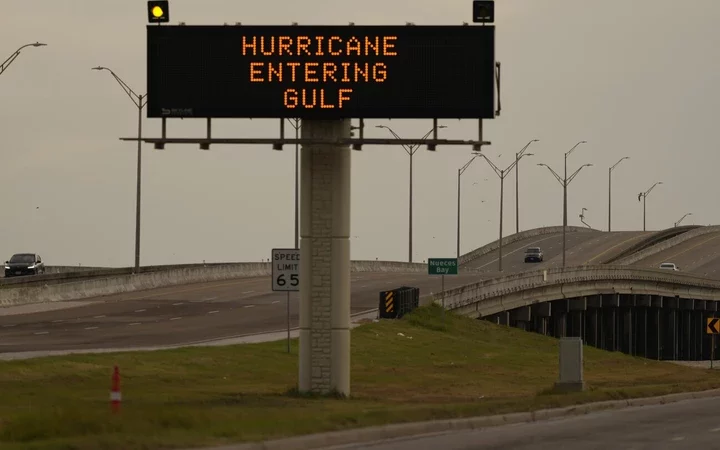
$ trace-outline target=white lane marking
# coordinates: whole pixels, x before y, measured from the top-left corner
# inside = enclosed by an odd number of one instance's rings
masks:
[[[60,323],[65,321],[63,319],[59,319],[57,320],[53,320],[52,323]]]
[[[105,315],[100,315],[92,317],[95,319],[104,318],[107,316]]]
[[[685,439],[685,437],[680,436],[672,438],[672,441],[681,441]]]
[[[273,301],[272,304],[277,304],[281,302],[278,301]]]
[[[129,326],[132,326],[139,325],[142,323],[130,323]]]
[[[176,302],[178,303],[174,303],[173,306],[178,306],[183,304],[183,302]]]
[[[256,292],[253,290],[248,291],[242,292],[242,294],[247,294]]]
[[[218,310],[214,310],[216,311],[211,311],[207,313],[209,314],[215,314],[221,312]]]
[[[244,308],[252,308],[256,305],[245,305]]]
[[[94,330],[99,328],[95,326],[96,327],[86,327],[85,330]]]
[[[144,312],[147,310],[145,309],[141,309],[133,311],[136,313]]]
[[[38,335],[45,335],[50,333],[46,331],[42,331],[44,332],[36,332],[33,334]]]
[[[169,319],[172,321],[179,320],[183,317],[176,317]]]
[[[718,428],[711,429],[710,432],[716,432],[720,431],[720,427],[716,427]]]
[[[361,288],[365,288],[368,286],[366,285],[362,285]]]
[[[14,327],[17,325],[15,324],[7,324],[9,325],[4,325],[1,327],[6,328]]]
[[[206,298],[202,300],[204,301],[209,301],[217,299],[219,297],[209,297],[211,298]]]

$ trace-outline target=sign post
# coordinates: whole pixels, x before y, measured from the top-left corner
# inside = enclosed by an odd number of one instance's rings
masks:
[[[458,262],[457,258],[428,258],[428,275],[441,275],[442,307],[442,315],[444,321],[445,311],[445,288],[444,279],[445,275],[458,275]]]
[[[720,318],[711,317],[706,319],[707,320],[706,329],[706,333],[711,335],[711,345],[710,366],[711,370],[713,367],[714,356],[715,348],[715,343],[716,335],[720,333]]]
[[[273,249],[271,258],[272,264],[272,291],[283,291],[287,292],[287,352],[290,353],[290,292],[295,291],[299,291],[300,267],[300,249]]]

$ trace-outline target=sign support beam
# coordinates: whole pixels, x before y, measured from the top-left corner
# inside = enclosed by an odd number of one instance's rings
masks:
[[[299,379],[299,391],[326,394],[334,392],[347,397],[350,393],[350,244],[351,152],[348,144],[336,144],[348,138],[351,132],[351,123],[349,119],[339,120],[304,120],[301,134],[305,142],[328,142],[332,144],[304,144],[301,151],[301,213],[300,236],[301,271]]]

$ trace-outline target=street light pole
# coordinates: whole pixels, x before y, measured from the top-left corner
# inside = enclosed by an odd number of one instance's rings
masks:
[[[693,214],[691,213],[687,213],[681,217],[677,222],[675,222],[674,226],[677,227],[679,226],[681,222],[686,218],[684,217],[690,216]]]
[[[516,160],[509,166],[505,169],[498,168],[487,156],[482,153],[475,154],[484,158],[498,176],[500,180],[500,202],[499,235],[499,256],[498,260],[499,262],[498,269],[501,273],[503,270],[502,266],[503,248],[503,215],[504,193],[504,179],[512,170],[517,164],[520,159],[525,156],[532,156],[532,154],[524,154],[516,158]]]
[[[299,249],[299,175],[299,145],[297,141],[299,137],[300,126],[300,118],[288,119],[288,120],[295,130],[295,137],[296,141],[295,146],[295,165],[294,188],[295,205],[294,226],[294,248]]]
[[[563,251],[562,266],[566,267],[566,239],[567,217],[567,188],[570,183],[579,173],[584,167],[591,167],[593,164],[586,164],[577,169],[575,172],[568,177],[567,172],[567,157],[574,151],[577,146],[587,142],[585,141],[581,141],[565,154],[564,161],[564,177],[562,177],[555,172],[551,167],[545,164],[538,164],[539,166],[543,166],[549,169],[561,185],[563,189]]]
[[[478,156],[479,155],[474,155],[465,165],[458,169],[457,184],[457,241],[456,258],[460,258],[460,243],[461,215],[461,176]]]
[[[106,67],[99,66],[93,68],[93,70],[108,71],[120,85],[138,109],[138,133],[137,156],[136,203],[135,244],[135,249],[134,266],[136,273],[140,266],[140,247],[141,213],[141,195],[142,151],[142,111],[147,103],[147,95],[137,94],[118,76],[110,69]]]
[[[520,158],[524,155],[524,153],[531,144],[535,142],[539,142],[538,138],[529,142],[520,152],[516,153],[515,175],[516,181],[516,233],[519,233],[519,162]],[[532,156],[529,153],[528,156]]]
[[[420,148],[421,144],[416,144],[414,145],[401,145],[404,150],[408,153],[409,157],[409,204],[408,237],[409,241],[408,252],[408,262],[412,263],[413,259],[413,248],[412,250],[413,242],[413,157],[416,151]],[[398,140],[402,139],[399,135],[394,132],[390,127],[382,125],[377,125],[376,128],[381,128],[386,129]],[[424,135],[420,140],[425,140],[428,136],[434,132],[436,128],[433,128]],[[442,129],[447,127],[446,126],[437,126],[437,129]]]
[[[612,189],[611,185],[612,179],[612,171],[623,161],[631,158],[627,157],[623,157],[612,166],[609,168],[608,177],[608,232],[611,232],[611,216],[612,208],[611,210],[612,194]]]
[[[638,198],[639,201],[642,197],[643,203],[643,231],[646,231],[646,199],[647,197],[654,188],[658,185],[663,184],[663,183],[664,182],[660,181],[652,185],[647,191],[639,193]]]
[[[13,63],[23,49],[29,47],[40,47],[48,45],[43,43],[37,42],[34,43],[26,44],[20,47],[7,58],[0,66],[0,75],[5,72],[9,66]]]

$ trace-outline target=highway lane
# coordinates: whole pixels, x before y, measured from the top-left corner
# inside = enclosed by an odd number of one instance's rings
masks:
[[[68,308],[56,309],[57,304],[48,305],[48,310],[43,310],[43,304],[0,309],[0,352],[89,349],[110,347],[119,348],[181,344],[286,329],[287,294],[271,292],[269,276],[171,287],[68,302]],[[406,285],[420,288],[421,296],[427,299],[432,292],[439,292],[441,284],[440,277],[419,273],[353,273],[351,277],[351,313],[377,308],[380,291]],[[445,276],[445,289],[478,281],[482,278],[476,273],[462,273],[457,276]],[[291,327],[297,327],[299,293],[291,293]]]
[[[436,450],[556,450],[561,449],[584,450],[658,450],[715,449],[720,447],[720,420],[717,414],[718,398],[708,398],[660,405],[613,410],[566,418],[531,423],[502,426],[469,431],[461,431],[389,440],[384,442],[327,447],[322,450]]]
[[[524,264],[524,252],[527,247],[540,247],[545,254],[545,258],[548,259],[561,253],[562,249],[562,232],[543,235],[526,238],[507,245],[503,246],[503,268],[505,272],[518,272],[528,269]],[[483,271],[496,271],[498,267],[499,250],[497,249],[467,263],[464,267],[471,268]],[[587,232],[577,232],[567,233],[567,247],[569,248],[580,243],[602,234],[602,232],[596,231],[589,231]]]
[[[573,266],[591,264],[601,264],[603,260],[616,255],[645,238],[650,236],[654,232],[612,232],[588,231],[567,233],[566,266]],[[524,239],[503,247],[503,268],[505,273],[514,273],[529,270],[544,269],[562,266],[562,233],[558,233]],[[498,251],[493,251],[467,264],[466,267],[482,271],[493,271],[497,273],[498,265]],[[524,263],[524,249],[534,246],[540,247],[544,253],[544,261],[540,263]]]
[[[720,278],[720,232],[697,236],[670,248],[645,258],[632,264],[632,266],[654,268],[658,268],[661,263],[666,262],[671,262],[676,264],[682,272],[685,272],[717,279]]]

